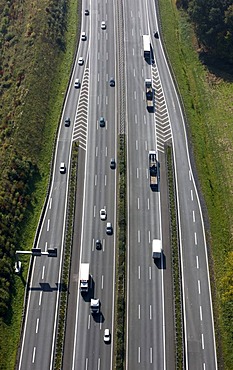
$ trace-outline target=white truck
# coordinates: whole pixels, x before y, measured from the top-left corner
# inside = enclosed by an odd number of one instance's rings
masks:
[[[149,112],[153,112],[154,108],[153,95],[152,80],[147,78],[148,79],[145,79],[146,98],[146,100],[147,108]]]
[[[152,244],[152,258],[157,259],[161,258],[162,256],[162,241],[159,239],[153,239]]]
[[[99,314],[100,310],[100,300],[98,299],[91,299],[91,304],[90,309],[91,307],[91,313],[94,314],[92,315]]]
[[[146,59],[150,59],[151,52],[151,48],[150,35],[143,35],[143,42],[144,58]]]
[[[89,263],[81,263],[80,270],[80,288],[81,292],[88,292],[89,286]]]

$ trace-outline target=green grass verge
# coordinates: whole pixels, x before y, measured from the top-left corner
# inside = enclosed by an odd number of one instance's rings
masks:
[[[188,121],[190,135],[197,171],[208,212],[208,219],[211,227],[207,231],[207,237],[215,318],[215,328],[217,332],[217,342],[219,367],[224,365],[226,369],[232,369],[233,359],[233,328],[232,324],[233,318],[233,275],[232,271],[233,259],[232,245],[233,233],[233,186],[233,162],[231,156],[233,149],[232,109],[233,93],[232,77],[221,71],[221,66],[211,66],[211,70],[200,62],[199,58],[196,39],[191,26],[185,13],[176,9],[175,0],[161,0],[159,4],[162,21],[163,36],[169,57],[183,100]]]
[[[66,48],[65,52],[59,55],[59,63],[56,64],[56,68],[54,73],[49,73],[49,70],[40,70],[39,58],[44,54],[43,44],[38,45],[41,49],[37,50],[38,62],[38,74],[41,76],[45,75],[48,80],[52,79],[50,90],[49,99],[45,107],[43,103],[43,91],[39,89],[40,85],[30,86],[31,89],[35,89],[36,94],[33,95],[33,107],[37,101],[38,108],[38,112],[44,112],[46,118],[46,122],[41,133],[37,134],[22,126],[19,133],[19,142],[14,144],[21,146],[22,151],[26,149],[26,145],[30,145],[30,137],[27,133],[30,131],[31,138],[39,141],[41,146],[38,151],[34,150],[33,139],[31,145],[34,158],[38,164],[40,175],[37,179],[34,190],[32,208],[22,229],[22,235],[20,249],[31,249],[33,242],[35,233],[49,183],[50,170],[57,128],[60,119],[61,111],[65,95],[76,46],[77,20],[77,1],[70,0],[67,19],[69,26],[66,35]],[[16,277],[15,292],[13,298],[12,307],[9,313],[9,318],[4,322],[0,320],[0,370],[7,370],[14,369],[20,332],[25,285],[27,274],[28,258],[23,258],[23,263],[24,269],[22,278]],[[27,126],[30,125],[30,118],[31,111],[30,103],[27,102],[27,106],[24,111],[25,122]],[[25,135],[26,144],[22,144]],[[33,81],[32,76],[28,79]],[[46,58],[53,57],[51,55]],[[25,63],[24,59],[21,63]]]

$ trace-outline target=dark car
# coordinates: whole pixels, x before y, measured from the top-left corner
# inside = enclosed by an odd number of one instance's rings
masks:
[[[110,167],[111,169],[115,169],[116,165],[115,159],[113,158],[111,158],[110,163]]]
[[[154,36],[157,40],[159,37],[159,35],[157,31],[154,33]]]
[[[115,81],[113,77],[112,77],[109,82],[110,86],[113,87],[115,86]]]
[[[87,8],[84,13],[85,15],[89,15],[89,10]]]
[[[104,127],[105,126],[105,122],[104,117],[100,117],[99,121],[100,127]]]
[[[70,118],[68,116],[65,120],[65,126],[69,127],[71,122]]]
[[[113,228],[111,223],[109,222],[107,222],[106,231],[106,232],[108,235],[112,235],[113,233]]]
[[[102,245],[100,240],[98,239],[97,238],[95,245],[96,243],[96,249],[99,250],[102,248]]]

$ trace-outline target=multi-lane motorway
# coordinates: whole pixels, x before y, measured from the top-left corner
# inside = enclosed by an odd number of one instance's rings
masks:
[[[128,222],[127,245],[127,314],[126,369],[175,369],[175,357],[172,282],[169,230],[169,214],[167,193],[165,145],[172,145],[174,161],[182,279],[184,342],[184,360],[186,369],[217,369],[214,330],[205,235],[200,204],[190,162],[184,120],[179,101],[164,54],[161,39],[154,39],[153,34],[157,29],[156,4],[153,0],[121,2],[113,1],[83,2],[81,31],[86,31],[87,39],[79,43],[76,61],[66,99],[58,136],[51,189],[37,246],[45,251],[50,247],[58,247],[58,258],[37,257],[34,261],[18,369],[53,369],[60,278],[62,261],[71,143],[78,140],[80,146],[76,205],[74,227],[74,236],[63,362],[63,369],[111,369],[113,364],[115,263],[117,171],[110,168],[110,158],[117,158],[117,139],[120,123],[118,117],[120,91],[125,91],[125,132],[127,136],[127,176]],[[157,150],[160,166],[160,180],[158,191],[152,192],[149,185],[148,150]],[[79,292],[79,269],[82,262],[90,262],[91,285],[89,294],[84,298]],[[144,78],[151,78],[155,94],[155,112],[150,114],[146,109]],[[162,238],[164,255],[160,263],[154,263],[151,254],[151,246],[153,238]],[[155,63],[147,62],[143,57],[142,34],[150,34]],[[116,64],[120,37],[124,40],[124,55],[121,62],[124,67],[123,81]],[[100,298],[101,314],[94,318],[90,312],[90,297]],[[104,328],[109,328],[112,334],[111,343],[107,345],[103,342]],[[123,28],[116,27],[116,16],[120,12],[124,23]],[[107,221],[100,220],[99,212],[102,207],[107,209]],[[106,235],[106,221],[113,224],[113,236]],[[74,78],[81,78],[81,89],[74,89]],[[65,162],[67,169],[65,174],[59,173],[60,162]],[[97,250],[95,246],[96,238],[102,241],[102,250]],[[65,127],[64,119],[68,115],[71,119],[71,127]],[[100,127],[99,119],[103,115],[106,127]],[[115,87],[110,87],[109,81],[112,76],[116,81]],[[79,67],[77,60],[82,56],[85,64]],[[101,28],[101,21],[106,21],[106,29]],[[85,9],[89,9],[89,15],[84,14]]]

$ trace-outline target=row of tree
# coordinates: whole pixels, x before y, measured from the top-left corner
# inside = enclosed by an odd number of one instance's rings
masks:
[[[186,10],[195,26],[196,33],[200,43],[204,46],[205,50],[218,59],[222,59],[231,64],[233,63],[233,0],[177,0],[177,6],[182,7]]]
[[[0,184],[0,246],[0,316],[5,316],[9,308],[9,306],[14,290],[14,281],[13,262],[15,259],[15,250],[20,248],[20,234],[19,232],[27,210],[31,203],[32,198],[31,183],[36,171],[35,166],[29,161],[21,157],[20,158],[16,152],[15,155],[12,159],[9,167],[2,170],[2,178]]]
[[[39,162],[39,156],[45,144],[44,132],[46,124],[51,125],[46,115],[48,111],[50,93],[50,87],[56,71],[56,66],[59,61],[58,54],[65,49],[65,37],[68,0],[39,0],[33,3],[13,0],[0,0],[0,13],[2,17],[0,21],[0,96],[1,100],[0,119],[0,163],[1,167],[0,176],[0,318],[7,320],[11,311],[11,302],[15,289],[15,275],[14,271],[15,251],[22,248],[21,235],[25,227],[26,221],[33,210],[33,192],[36,182],[43,174],[37,166]]]

